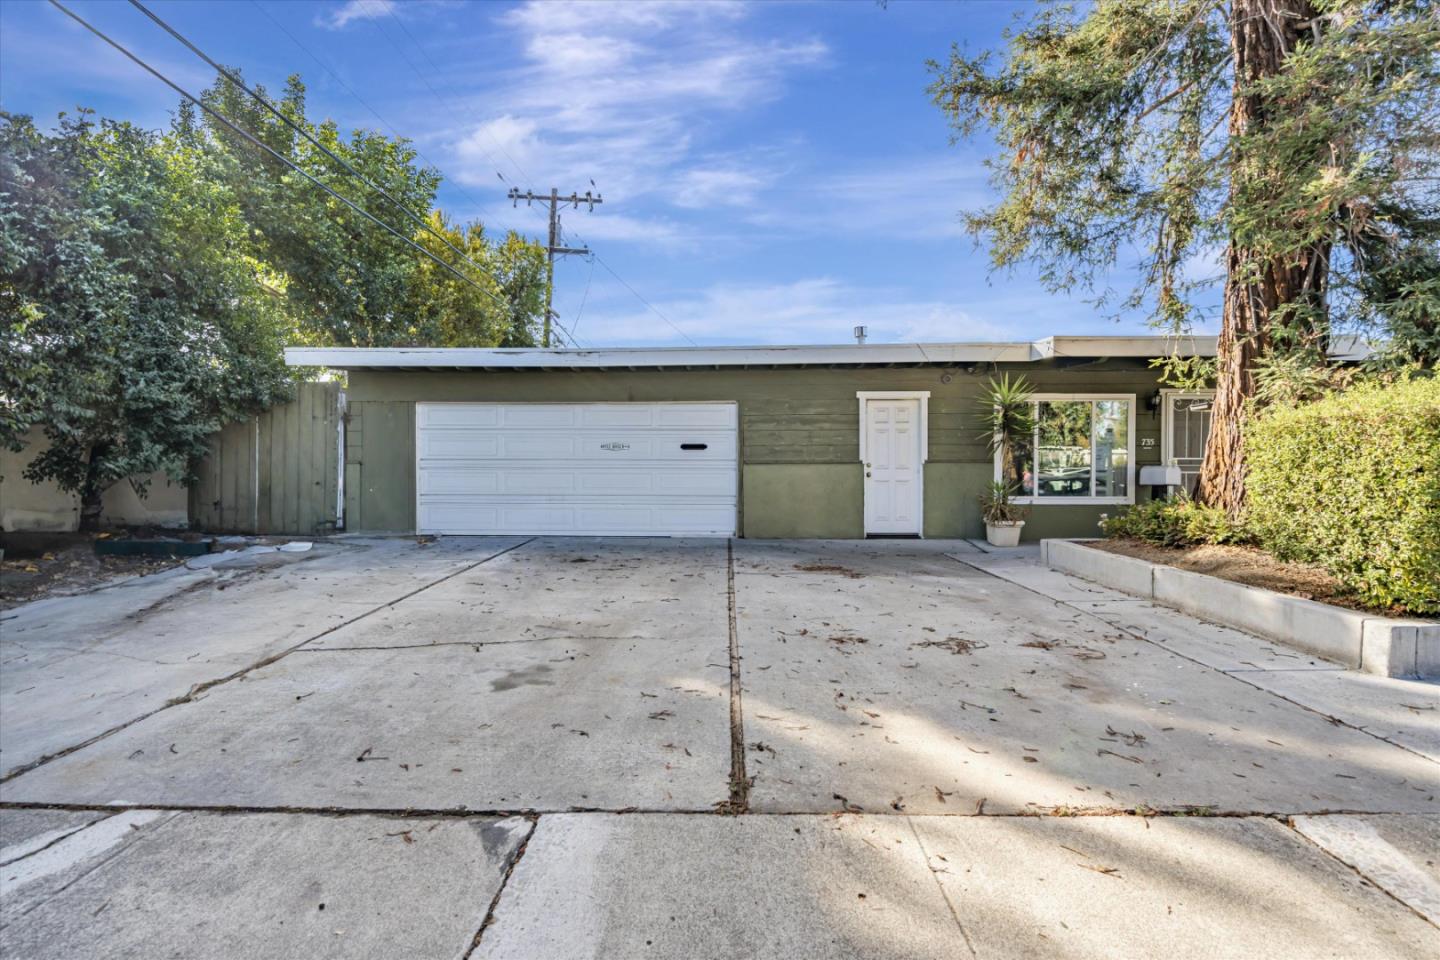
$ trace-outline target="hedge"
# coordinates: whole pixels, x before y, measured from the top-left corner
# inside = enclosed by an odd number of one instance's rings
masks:
[[[1440,379],[1429,378],[1391,384],[1366,383],[1306,405],[1268,410],[1247,424],[1247,526],[1265,548],[1281,559],[1313,562],[1327,569],[1369,606],[1402,608],[1415,613],[1440,613]]]

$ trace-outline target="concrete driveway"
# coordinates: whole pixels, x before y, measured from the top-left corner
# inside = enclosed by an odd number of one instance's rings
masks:
[[[260,562],[181,571],[8,611],[0,628],[0,956],[19,957],[1097,957],[1436,957],[1440,946],[1440,687],[1366,676],[1043,569],[1026,550],[996,554],[962,541],[796,542],[446,538],[435,541],[340,539]]]

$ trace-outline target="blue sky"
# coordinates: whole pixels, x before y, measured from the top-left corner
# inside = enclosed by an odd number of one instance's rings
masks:
[[[607,201],[592,214],[574,210],[564,216],[567,241],[587,246],[687,336],[700,344],[845,342],[862,322],[874,342],[1027,339],[1050,335],[1148,333],[1140,317],[1114,322],[1077,295],[1049,294],[1028,270],[996,275],[960,225],[959,213],[993,197],[981,162],[991,145],[983,140],[951,145],[947,125],[926,96],[926,58],[944,59],[953,40],[973,50],[999,45],[1002,31],[1026,5],[1006,2],[925,2],[618,4],[230,0],[223,2],[156,0],[148,5],[213,57],[278,90],[287,74],[300,72],[309,87],[309,115],[407,136],[446,177],[440,204],[453,215],[544,238],[540,210],[514,210],[504,196],[509,186],[589,190],[592,179]],[[39,0],[0,2],[0,107],[48,121],[77,105],[154,126],[167,122],[176,100],[170,91]],[[601,265],[570,257],[557,267],[557,311],[584,345],[682,344],[686,341]],[[211,80],[205,66],[126,3],[73,0],[72,7],[188,88],[197,91]]]

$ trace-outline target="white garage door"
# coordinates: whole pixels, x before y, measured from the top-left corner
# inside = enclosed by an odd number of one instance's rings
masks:
[[[417,403],[417,529],[423,533],[476,534],[671,535],[734,535],[737,511],[737,407],[732,403],[499,404],[490,403]]]

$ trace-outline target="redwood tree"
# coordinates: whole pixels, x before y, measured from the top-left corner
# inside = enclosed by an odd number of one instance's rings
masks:
[[[933,64],[932,95],[961,138],[986,130],[994,135],[997,153],[989,162],[1000,198],[993,206],[967,214],[970,229],[987,242],[996,269],[1029,261],[1053,290],[1089,289],[1098,303],[1123,311],[1144,310],[1157,326],[1179,335],[1209,321],[1206,288],[1221,282],[1219,357],[1208,371],[1175,362],[1170,371],[1213,376],[1217,395],[1199,497],[1234,512],[1244,499],[1244,422],[1265,380],[1323,361],[1332,331],[1357,329],[1404,341],[1396,355],[1434,365],[1436,339],[1420,337],[1440,314],[1440,286],[1427,277],[1440,239],[1440,107],[1440,16],[1430,0],[1099,0],[1082,8],[1050,4],[1027,17],[1007,38],[1006,48],[972,57],[955,48],[946,64]],[[1135,287],[1118,293],[1096,287],[1117,265],[1139,263]]]

